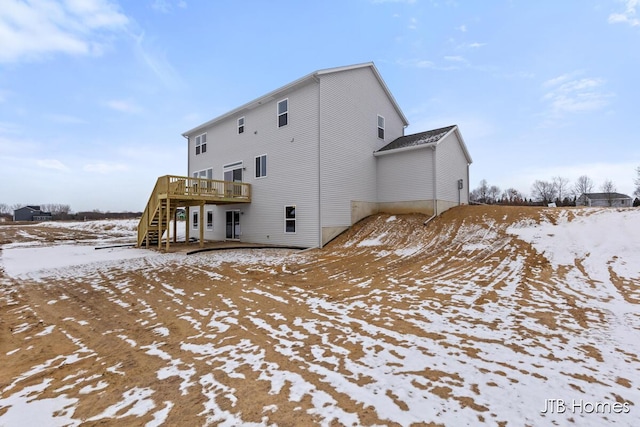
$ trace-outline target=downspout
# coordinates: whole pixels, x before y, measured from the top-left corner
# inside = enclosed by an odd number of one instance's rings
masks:
[[[187,141],[187,172],[186,176],[189,177],[190,175],[190,148],[189,146],[190,140],[189,136],[185,136],[183,133],[182,135]],[[186,221],[186,228],[187,226],[186,237],[186,238],[188,244],[189,237],[188,230],[189,222],[189,218],[191,214],[190,207],[191,206],[185,206],[185,212],[187,220]]]
[[[427,225],[431,221],[438,215],[437,210],[437,183],[436,178],[437,180],[436,166],[437,162],[436,161],[436,145],[431,146],[433,155],[432,158],[433,183],[433,215],[424,222],[423,225]]]
[[[322,231],[323,227],[322,220],[322,199],[321,166],[321,124],[322,126],[321,117],[321,99],[320,80],[316,75],[315,77],[318,87],[318,155],[318,228],[319,226],[318,233],[319,231],[318,240],[318,248],[323,248],[323,240]]]

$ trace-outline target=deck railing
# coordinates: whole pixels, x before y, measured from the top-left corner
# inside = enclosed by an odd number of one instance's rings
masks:
[[[158,224],[159,233],[158,240],[162,237],[161,235],[167,225],[163,223],[159,211],[161,205],[165,200],[165,208],[173,211],[179,206],[188,206],[203,202],[213,204],[251,203],[251,185],[246,183],[167,175],[158,178],[139,223],[138,230],[138,247],[146,238],[148,244],[151,223]]]
[[[160,177],[159,180],[163,179],[167,180],[168,195],[172,198],[179,198],[183,196],[189,197],[206,198],[210,197],[212,200],[221,199],[238,199],[239,202],[246,201],[251,199],[251,185],[246,183],[216,180],[200,178],[185,177],[168,175],[169,176]]]

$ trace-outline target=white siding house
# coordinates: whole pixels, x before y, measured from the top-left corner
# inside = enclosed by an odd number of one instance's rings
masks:
[[[188,212],[192,236],[203,226],[206,240],[230,240],[304,247],[321,246],[365,216],[378,212],[424,212],[432,215],[455,205],[468,203],[468,170],[471,160],[457,125],[406,137],[403,131],[409,123],[372,62],[317,71],[194,128],[182,134],[188,139],[188,176],[251,183],[251,204],[206,205],[203,219],[197,206]]]

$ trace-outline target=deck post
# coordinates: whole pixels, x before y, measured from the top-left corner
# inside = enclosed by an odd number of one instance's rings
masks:
[[[170,244],[170,234],[171,236],[170,229],[170,200],[171,199],[167,198],[166,217],[166,227],[167,231],[166,246],[166,251],[169,252]]]
[[[186,212],[185,221],[185,240],[186,244],[189,244],[190,234],[190,214],[191,216],[190,210],[190,206],[186,206],[185,208]]]
[[[200,241],[200,245],[199,245],[201,248],[204,247],[204,229],[203,225],[204,211],[204,202],[200,202],[200,210],[198,226],[199,226]]]
[[[174,212],[173,232],[173,242],[174,244],[177,243],[177,226],[178,212],[178,208],[177,206]]]
[[[157,246],[159,250],[161,248],[162,234],[162,212],[163,214],[162,205],[162,200],[160,200],[160,203],[158,209],[159,209],[158,220],[157,228],[158,232],[158,235],[157,240],[158,238]]]

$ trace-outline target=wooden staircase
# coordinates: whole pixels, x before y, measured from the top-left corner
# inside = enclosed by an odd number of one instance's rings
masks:
[[[166,249],[169,249],[170,234],[169,227],[171,220],[176,220],[176,213],[179,207],[200,206],[200,218],[203,218],[204,204],[234,204],[251,202],[251,187],[248,183],[204,179],[167,175],[158,178],[154,188],[138,225],[137,247],[144,246],[148,248],[152,245],[157,245],[160,249],[163,236],[166,232]],[[204,233],[201,220],[200,227],[200,243],[202,246]],[[188,214],[187,216],[187,233],[188,229]],[[175,230],[173,237],[175,242]]]

